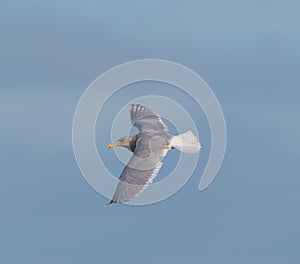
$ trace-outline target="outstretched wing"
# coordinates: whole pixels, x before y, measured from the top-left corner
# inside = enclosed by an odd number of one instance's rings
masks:
[[[132,125],[136,126],[140,131],[141,132],[163,132],[167,130],[166,126],[162,121],[158,114],[155,113],[146,107],[139,104],[132,104],[130,110],[130,116]]]
[[[119,203],[126,202],[130,200],[139,194],[154,180],[163,164],[159,159],[167,154],[167,143],[165,138],[158,136],[154,137],[148,134],[143,134],[137,141],[137,145],[134,154],[125,168],[121,174],[119,183],[112,199],[109,204],[114,203]]]

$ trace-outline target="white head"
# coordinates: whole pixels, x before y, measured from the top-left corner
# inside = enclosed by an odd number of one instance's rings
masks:
[[[130,149],[130,143],[132,139],[132,137],[128,136],[127,136],[120,138],[120,139],[113,143],[107,145],[109,146],[106,147],[111,148],[115,146],[120,146],[124,147],[128,149]]]

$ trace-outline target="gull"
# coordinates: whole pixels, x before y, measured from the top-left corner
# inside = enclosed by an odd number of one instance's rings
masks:
[[[197,138],[190,130],[177,136],[166,134],[167,128],[161,119],[160,116],[148,108],[139,104],[130,104],[130,114],[131,124],[137,127],[140,132],[136,135],[123,137],[107,146],[109,148],[116,146],[124,147],[134,153],[123,170],[119,178],[119,182],[115,192],[111,200],[107,205],[115,203],[124,203],[128,202],[145,190],[146,187],[153,182],[163,164],[162,160],[167,154],[169,150],[176,149],[185,153],[196,153],[200,151],[201,145]]]

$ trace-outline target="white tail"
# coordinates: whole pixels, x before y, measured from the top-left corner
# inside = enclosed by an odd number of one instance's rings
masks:
[[[201,145],[197,138],[191,131],[187,131],[187,132],[181,134],[177,136],[173,136],[172,140],[171,138],[171,146],[185,153],[195,153],[200,151],[201,147]]]

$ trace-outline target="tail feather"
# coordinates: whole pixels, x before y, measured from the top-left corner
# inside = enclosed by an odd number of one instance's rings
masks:
[[[201,145],[197,138],[191,131],[187,131],[187,132],[181,134],[177,136],[174,136],[171,140],[171,146],[185,153],[196,153],[200,151],[201,147]]]

